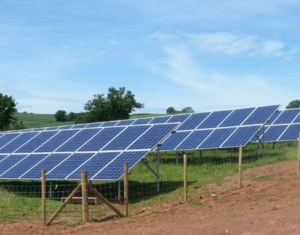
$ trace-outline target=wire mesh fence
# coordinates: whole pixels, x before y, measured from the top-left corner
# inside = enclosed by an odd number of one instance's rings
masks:
[[[174,152],[167,153],[161,152],[159,163],[159,185],[157,179],[157,175],[150,171],[146,165],[141,163],[137,164],[130,172],[128,179],[128,191],[129,215],[133,215],[139,212],[143,208],[148,206],[150,207],[167,202],[179,202],[183,200],[183,152]],[[7,180],[0,183],[0,223],[7,223],[26,220],[38,220],[42,221],[42,206],[41,202],[42,192],[41,181],[11,181]],[[238,172],[238,149],[224,149],[224,150],[194,151],[188,151],[184,152],[188,155],[188,178],[189,194],[193,196],[197,194],[197,188],[212,183],[220,182],[225,176],[234,174]],[[252,144],[243,149],[243,170],[247,169],[251,167],[297,158],[297,142],[288,142],[286,143],[267,144],[263,154],[262,148],[257,144]],[[47,199],[46,214],[47,220],[61,206],[63,201],[67,198],[80,182],[68,181],[46,181],[46,195]],[[124,182],[122,178],[119,182],[107,182],[89,181],[89,183],[118,210],[124,212]],[[70,204],[67,205],[52,223],[60,223],[77,224],[82,223],[82,206],[81,202],[82,194],[82,190],[79,190],[74,197]],[[89,203],[89,217],[90,221],[102,221],[116,217],[116,213],[112,210],[104,203],[90,190],[88,191]],[[157,172],[157,153],[152,153],[147,156],[147,165],[155,172]]]

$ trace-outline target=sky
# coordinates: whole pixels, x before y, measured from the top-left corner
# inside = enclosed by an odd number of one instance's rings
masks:
[[[227,0],[221,1],[199,0],[154,0],[148,1],[126,0],[83,0],[62,1],[54,0],[0,0],[0,93],[13,97],[18,104],[17,108],[19,112],[53,114],[60,109],[69,112],[83,112],[85,104],[97,94],[107,94],[109,87],[124,87],[135,95],[137,101],[144,104],[144,109],[136,109],[134,113],[166,113],[167,107],[174,107],[177,111],[190,106],[197,112],[280,104],[282,110],[292,100],[300,99],[300,43],[300,0]]]

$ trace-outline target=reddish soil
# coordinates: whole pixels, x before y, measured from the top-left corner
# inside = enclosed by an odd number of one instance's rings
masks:
[[[264,234],[281,235],[300,234],[300,193],[300,172],[296,169],[297,165],[296,161],[291,161],[247,170],[243,174],[243,188],[239,189],[236,182],[237,176],[232,176],[225,179],[222,184],[213,184],[198,188],[197,187],[198,195],[190,199],[190,203],[175,202],[163,204],[158,207],[145,208],[138,210],[132,218],[112,220],[108,220],[103,222],[94,222],[73,227],[70,227],[64,224],[56,224],[46,227],[41,227],[41,221],[25,222],[10,224],[4,224],[0,225],[0,235],[6,235],[29,234],[33,235],[38,234],[50,235],[51,234],[114,234],[118,235],[123,234],[193,234],[216,235],[255,235]]]

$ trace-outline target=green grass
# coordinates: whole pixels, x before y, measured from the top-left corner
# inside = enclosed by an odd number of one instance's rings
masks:
[[[54,116],[54,114],[42,114],[24,113],[16,113],[15,116],[18,120],[18,121],[22,121],[27,128],[35,128],[48,127],[55,126],[70,125],[74,125],[75,122],[74,121],[66,122],[57,122]]]

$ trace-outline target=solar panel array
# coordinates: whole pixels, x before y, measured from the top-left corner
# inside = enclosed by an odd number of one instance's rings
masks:
[[[92,180],[119,180],[123,175],[123,167],[124,162],[128,162],[130,169],[152,149],[156,146],[158,142],[162,139],[176,127],[178,123],[155,124],[135,125],[129,126],[117,125],[117,121],[112,127],[112,122],[97,127],[93,127],[89,124],[84,128],[77,129],[73,127],[57,128],[34,129],[29,131],[13,132],[7,132],[0,134],[0,179],[41,179],[41,169],[46,169],[48,179],[58,179],[78,180],[81,176],[80,174],[81,170],[88,170],[88,178]]]
[[[260,129],[260,133],[258,137],[266,142],[270,142],[291,141],[297,140],[299,139],[300,127],[300,109],[287,109],[289,110],[285,110],[279,111],[273,114],[270,118],[270,120],[265,127],[264,134],[262,128]],[[252,142],[258,142],[257,138],[252,138]]]
[[[79,180],[81,170],[88,170],[88,178],[92,180],[119,180],[123,175],[123,162],[128,162],[130,169],[156,147],[158,143],[162,143],[161,150],[167,151],[195,149],[206,149],[236,147],[241,144],[245,145],[256,132],[277,109],[279,105],[267,106],[230,110],[148,118],[73,125],[4,132],[0,133],[0,179],[40,179],[41,169],[47,169],[47,179],[66,180]]]
[[[170,135],[169,137],[165,139],[160,148],[163,151],[194,150],[236,147],[240,145],[244,146],[249,142],[251,138],[267,120],[277,109],[280,105],[274,105],[270,106],[264,106],[260,107],[230,110],[201,113],[194,114],[179,126],[175,134]]]

